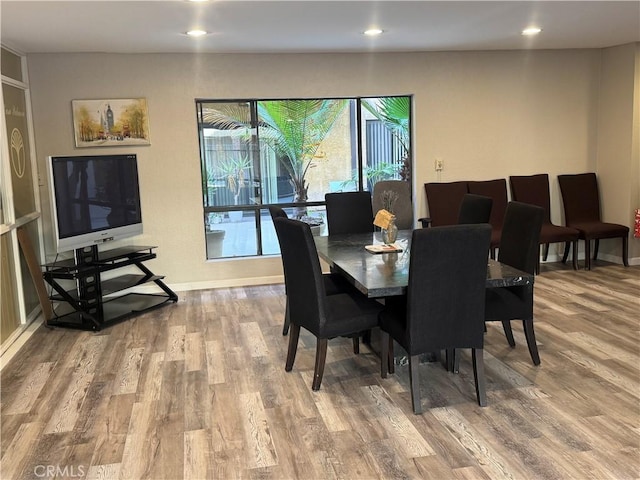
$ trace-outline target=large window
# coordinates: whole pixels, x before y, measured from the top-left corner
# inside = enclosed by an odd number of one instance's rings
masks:
[[[267,206],[277,204],[291,216],[309,222],[320,235],[325,232],[324,194],[328,192],[360,190],[372,190],[374,183],[384,179],[401,179],[409,181],[411,171],[410,96],[392,97],[336,99],[240,100],[228,101],[200,100],[196,102],[200,143],[205,234],[208,259],[277,254],[279,248]]]

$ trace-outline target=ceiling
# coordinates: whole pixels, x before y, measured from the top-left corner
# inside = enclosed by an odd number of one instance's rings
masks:
[[[185,1],[59,1],[1,0],[0,5],[0,38],[3,44],[23,53],[84,52],[137,53],[207,52],[216,53],[388,52],[417,51],[600,48],[640,41],[640,1],[399,1],[268,1],[212,0],[200,3]],[[520,30],[531,25],[538,25],[544,30],[537,37],[523,37]],[[195,39],[183,34],[193,28],[208,30],[211,34]],[[385,32],[377,37],[367,37],[361,33],[369,27],[379,27]]]

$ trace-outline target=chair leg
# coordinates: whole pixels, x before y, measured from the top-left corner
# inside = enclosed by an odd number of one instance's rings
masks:
[[[545,243],[543,247],[543,260],[546,261],[547,261],[549,249],[549,243]]]
[[[622,256],[623,264],[626,267],[630,266],[629,265],[628,260],[628,238],[626,235],[622,237],[622,244],[623,252]]]
[[[529,351],[534,365],[540,365],[540,359],[537,347],[534,330],[533,319],[523,320],[523,326],[526,339]]]
[[[295,360],[300,330],[300,326],[295,324],[291,324],[291,330],[289,340],[287,357],[286,361],[285,370],[287,372],[291,371]]]
[[[476,349],[472,349],[472,354],[473,368],[475,383],[477,399],[478,402],[481,407],[485,407],[487,405],[486,398],[486,392],[483,357],[483,349],[474,348]]]
[[[395,367],[394,346],[394,341],[392,337],[389,337],[388,344],[388,363],[389,373],[394,374],[395,372]]]
[[[381,378],[387,378],[388,368],[388,342],[389,334],[386,332],[381,330],[380,333],[381,349],[381,353],[380,357],[381,361]]]
[[[453,371],[453,365],[454,361],[455,349],[446,349],[445,352],[445,367],[447,371]]]
[[[319,390],[321,383],[323,375],[326,358],[328,342],[328,339],[322,339],[318,338],[317,341],[313,383],[312,386],[312,390],[315,391]]]
[[[386,332],[381,330],[380,333],[381,349],[381,353],[380,357],[381,361],[381,378],[387,378],[387,374],[389,369],[389,363],[388,359],[389,355],[389,341],[390,335]]]
[[[504,329],[505,335],[509,344],[512,348],[516,346],[515,341],[512,330],[510,321],[506,320],[507,321],[502,321],[503,329]]]
[[[563,265],[567,261],[570,248],[571,244],[571,242],[565,242],[565,246],[563,255],[562,260]]]
[[[352,337],[353,349],[354,354],[358,354],[360,353],[359,346],[359,337],[357,336]]]
[[[414,414],[422,414],[422,409],[420,397],[419,365],[419,355],[411,355],[409,359],[410,387],[411,391],[412,405]]]
[[[284,337],[285,336],[287,335],[290,327],[290,320],[289,303],[288,296],[286,296],[285,311],[285,315],[283,329],[282,333]]]
[[[453,352],[454,361],[453,362],[453,373],[459,373],[460,354],[458,350],[454,349]]]
[[[599,245],[599,239],[595,239],[594,242],[594,247],[593,260],[596,260],[598,255]]]
[[[572,241],[573,245],[573,258],[572,256],[573,263],[573,267],[574,271],[579,269],[578,264],[578,240]],[[568,247],[565,247],[565,251],[568,256]],[[569,242],[567,242],[568,246]]]
[[[490,249],[490,258],[494,260],[496,259],[496,249],[495,247]]]
[[[454,347],[450,349],[446,349],[446,367],[447,371],[454,373],[459,373],[459,361],[460,357],[459,352]]]
[[[590,248],[590,239],[585,239],[585,269],[590,271],[591,267]]]

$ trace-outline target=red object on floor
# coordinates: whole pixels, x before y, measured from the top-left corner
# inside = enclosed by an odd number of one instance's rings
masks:
[[[635,218],[634,233],[634,237],[639,238],[640,238],[640,209],[636,209],[635,212]]]

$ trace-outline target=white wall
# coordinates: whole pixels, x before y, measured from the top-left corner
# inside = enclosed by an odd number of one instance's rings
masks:
[[[139,154],[144,232],[135,243],[159,246],[158,257],[150,267],[165,276],[171,285],[204,282],[214,286],[256,283],[279,279],[282,273],[279,257],[225,261],[205,261],[198,147],[194,98],[270,98],[414,94],[415,182],[418,216],[427,214],[423,183],[437,180],[432,164],[436,156],[443,158],[446,165],[439,180],[506,178],[514,174],[548,173],[552,181],[552,220],[561,222],[561,203],[555,175],[595,170],[601,50],[568,50],[562,51],[369,54],[220,55],[216,54],[35,54],[28,57],[39,168],[44,172],[45,157],[53,154],[106,153],[98,149],[74,150],[71,113],[71,99],[146,97],[149,105],[151,146],[125,149]],[[50,228],[47,232],[48,252],[52,252]],[[43,185],[42,198],[48,202],[49,194]],[[43,208],[47,216],[50,208],[47,203]]]

